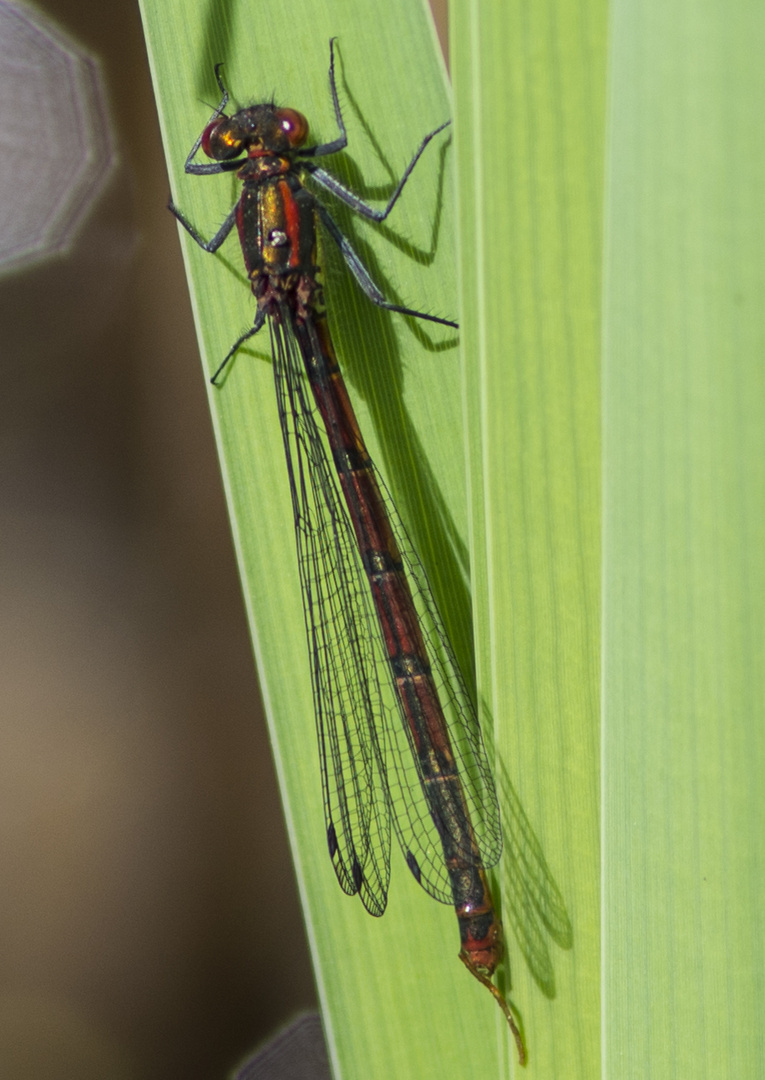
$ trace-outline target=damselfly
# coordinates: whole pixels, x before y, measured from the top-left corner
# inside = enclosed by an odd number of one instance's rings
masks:
[[[499,861],[502,844],[498,801],[475,710],[444,631],[422,564],[413,549],[388,492],[365,447],[334,353],[318,279],[316,222],[323,224],[367,298],[381,308],[457,328],[454,322],[387,302],[325,207],[302,183],[305,176],[375,223],[388,217],[422,152],[448,122],[426,135],[383,211],[368,206],[312,160],[344,149],[348,142],[336,88],[333,40],[330,44],[330,87],[339,136],[327,144],[305,147],[309,124],[300,112],[266,103],[225,114],[228,96],[217,65],[215,75],[223,97],[186,159],[185,173],[204,175],[235,171],[243,184],[241,196],[214,237],[207,242],[175,205],[169,206],[183,227],[205,251],[215,252],[236,225],[257,308],[253,326],[236,341],[211,380],[213,384],[241,345],[260,330],[268,317],[276,392],[291,492],[316,715],[328,849],[338,881],[346,894],[358,894],[369,913],[381,916],[387,903],[392,825],[412,875],[431,896],[456,908],[463,963],[490,990],[503,1009],[524,1062],[524,1043],[507,1003],[491,980],[503,952],[502,930],[484,870]],[[214,164],[194,163],[200,147]],[[391,685],[396,705],[390,707],[383,685]],[[317,412],[325,430],[324,440],[317,425]]]

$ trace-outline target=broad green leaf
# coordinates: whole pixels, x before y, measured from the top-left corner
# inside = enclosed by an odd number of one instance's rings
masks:
[[[765,304],[765,143],[760,104],[765,98],[765,8],[755,3],[620,2],[613,4],[603,358],[604,604],[603,798],[605,1063],[610,1077],[753,1077],[765,1075],[761,1016],[765,955],[762,897],[765,893],[765,674]]]
[[[221,388],[210,392],[244,588],[333,1065],[338,1077],[464,1077],[465,1072],[496,1076],[507,1038],[505,1021],[491,998],[457,960],[459,943],[454,911],[427,898],[395,849],[389,907],[377,921],[338,889],[325,838],[308,657],[297,573],[291,508],[266,335],[241,350]],[[239,104],[273,97],[304,112],[317,142],[333,138],[336,130],[328,85],[329,37],[338,37],[339,87],[351,145],[327,166],[361,195],[381,205],[423,137],[451,113],[446,78],[429,17],[419,3],[403,0],[380,7],[372,3],[264,2],[207,5],[196,0],[144,0],[143,10],[174,199],[206,235],[211,236],[237,197],[233,177],[184,177],[183,161],[218,99],[212,64],[223,60],[225,81]],[[424,560],[468,679],[472,677],[461,378],[456,334],[377,311],[361,294],[330,247],[325,245],[323,260],[328,264],[327,303],[336,344],[363,430]],[[377,282],[391,299],[453,318],[457,303],[450,135],[445,132],[424,155],[394,213],[383,227],[369,226],[338,210],[338,218]],[[255,308],[234,238],[213,258],[182,236],[205,365],[210,373],[252,320]],[[273,933],[290,934],[274,911]]]

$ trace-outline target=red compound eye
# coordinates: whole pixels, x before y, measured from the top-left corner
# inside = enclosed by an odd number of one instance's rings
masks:
[[[217,160],[225,160],[235,157],[242,152],[243,146],[240,129],[232,125],[229,117],[221,117],[208,125],[203,134],[201,144],[203,150],[206,155]]]
[[[286,108],[277,110],[277,116],[280,126],[286,137],[290,147],[295,148],[302,146],[308,135],[308,123],[305,117],[299,112],[295,110]]]

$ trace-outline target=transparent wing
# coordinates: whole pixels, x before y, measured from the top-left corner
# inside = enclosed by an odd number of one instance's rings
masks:
[[[402,558],[460,780],[461,797],[449,799],[448,786],[427,782],[386,652],[384,640],[336,471],[316,424],[311,391],[294,335],[270,320],[277,394],[291,488],[312,675],[328,841],[338,881],[347,893],[359,892],[367,910],[378,915],[384,910],[389,878],[390,818],[409,868],[423,888],[442,903],[454,903],[447,855],[465,865],[494,866],[502,849],[498,801],[477,717],[441,622],[427,578],[381,477],[371,465]],[[384,696],[380,685],[392,687]]]
[[[385,716],[384,748],[394,828],[410,870],[429,894],[445,903],[454,902],[445,853],[469,865],[493,866],[498,862],[502,849],[500,814],[493,778],[475,710],[442,623],[424,569],[409,538],[383,479],[375,468],[375,475],[402,560],[430,663],[431,672],[460,781],[461,806],[450,800],[448,785],[427,785],[402,703]],[[466,836],[473,837],[470,846],[465,845]]]
[[[270,319],[275,384],[291,491],[312,678],[328,846],[337,878],[346,894],[359,893],[366,910],[380,916],[386,907],[390,870],[390,806],[379,734],[387,725],[378,675],[379,630],[351,525],[339,491],[336,475],[315,421],[311,391],[293,334]]]

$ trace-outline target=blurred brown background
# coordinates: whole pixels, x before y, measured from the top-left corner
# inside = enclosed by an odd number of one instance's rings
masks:
[[[68,259],[0,280],[0,329],[4,367],[0,400],[0,635],[0,868],[0,1075],[5,1080],[140,1080],[221,1078],[249,1050],[302,1007],[315,1005],[315,992],[234,563],[175,223],[165,208],[168,188],[137,5],[131,0],[46,0],[38,5],[102,61],[121,158],[120,169]],[[35,169],[34,115],[29,115],[29,166]]]

